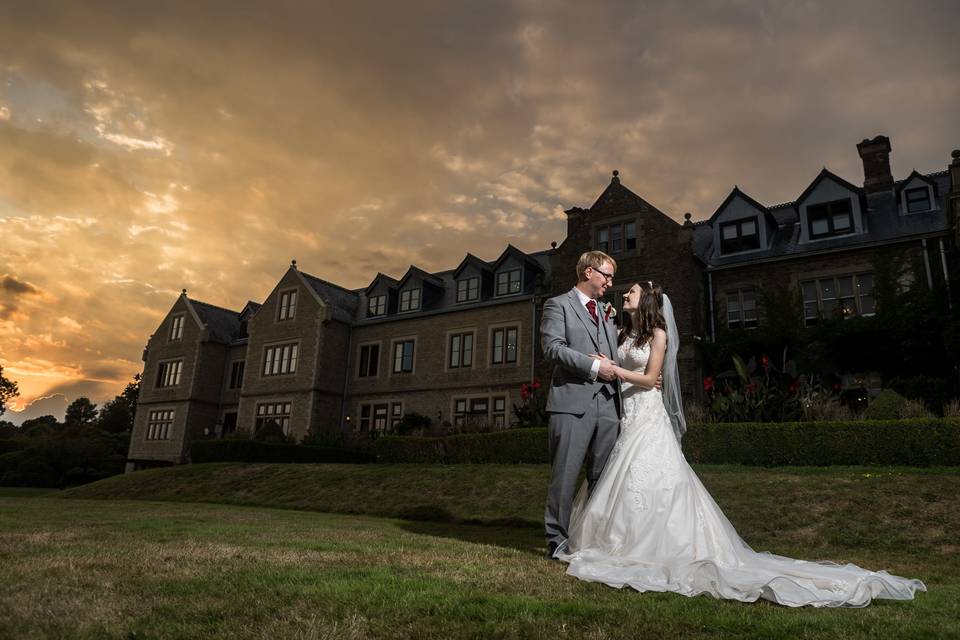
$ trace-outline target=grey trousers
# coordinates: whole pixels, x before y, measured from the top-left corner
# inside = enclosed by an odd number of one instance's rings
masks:
[[[548,492],[544,520],[547,544],[560,544],[567,540],[572,507],[581,468],[586,460],[588,489],[592,491],[614,446],[619,434],[619,420],[615,400],[600,392],[594,397],[585,413],[581,416],[558,413],[550,414],[548,432],[552,477]]]

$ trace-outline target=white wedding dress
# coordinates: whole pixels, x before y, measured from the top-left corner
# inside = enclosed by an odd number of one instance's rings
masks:
[[[624,411],[620,436],[589,500],[585,484],[575,500],[567,545],[556,556],[569,564],[567,573],[580,579],[620,588],[627,586],[640,591],[669,591],[688,596],[703,594],[749,602],[764,598],[788,606],[866,606],[873,598],[912,599],[916,591],[927,591],[922,581],[866,570],[851,564],[843,566],[827,562],[809,562],[753,551],[739,536],[686,461],[663,404],[661,392],[623,384]],[[619,350],[623,367],[643,373],[649,356],[649,344],[638,347],[628,338]]]

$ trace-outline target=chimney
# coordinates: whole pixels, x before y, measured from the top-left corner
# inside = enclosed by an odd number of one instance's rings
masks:
[[[889,158],[891,147],[889,138],[881,135],[876,137],[872,140],[865,139],[856,146],[864,166],[864,189],[868,194],[891,189],[894,183],[890,167]]]

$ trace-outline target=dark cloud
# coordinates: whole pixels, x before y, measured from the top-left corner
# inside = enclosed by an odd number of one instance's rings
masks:
[[[35,294],[39,293],[39,289],[30,283],[19,280],[13,275],[9,274],[0,275],[0,288],[10,294],[16,295],[27,294]]]

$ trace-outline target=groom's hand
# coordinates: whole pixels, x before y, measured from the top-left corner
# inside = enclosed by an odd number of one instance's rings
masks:
[[[615,363],[603,354],[589,354],[600,361],[600,367],[597,374],[597,378],[607,382],[611,382],[617,379],[617,367]]]

